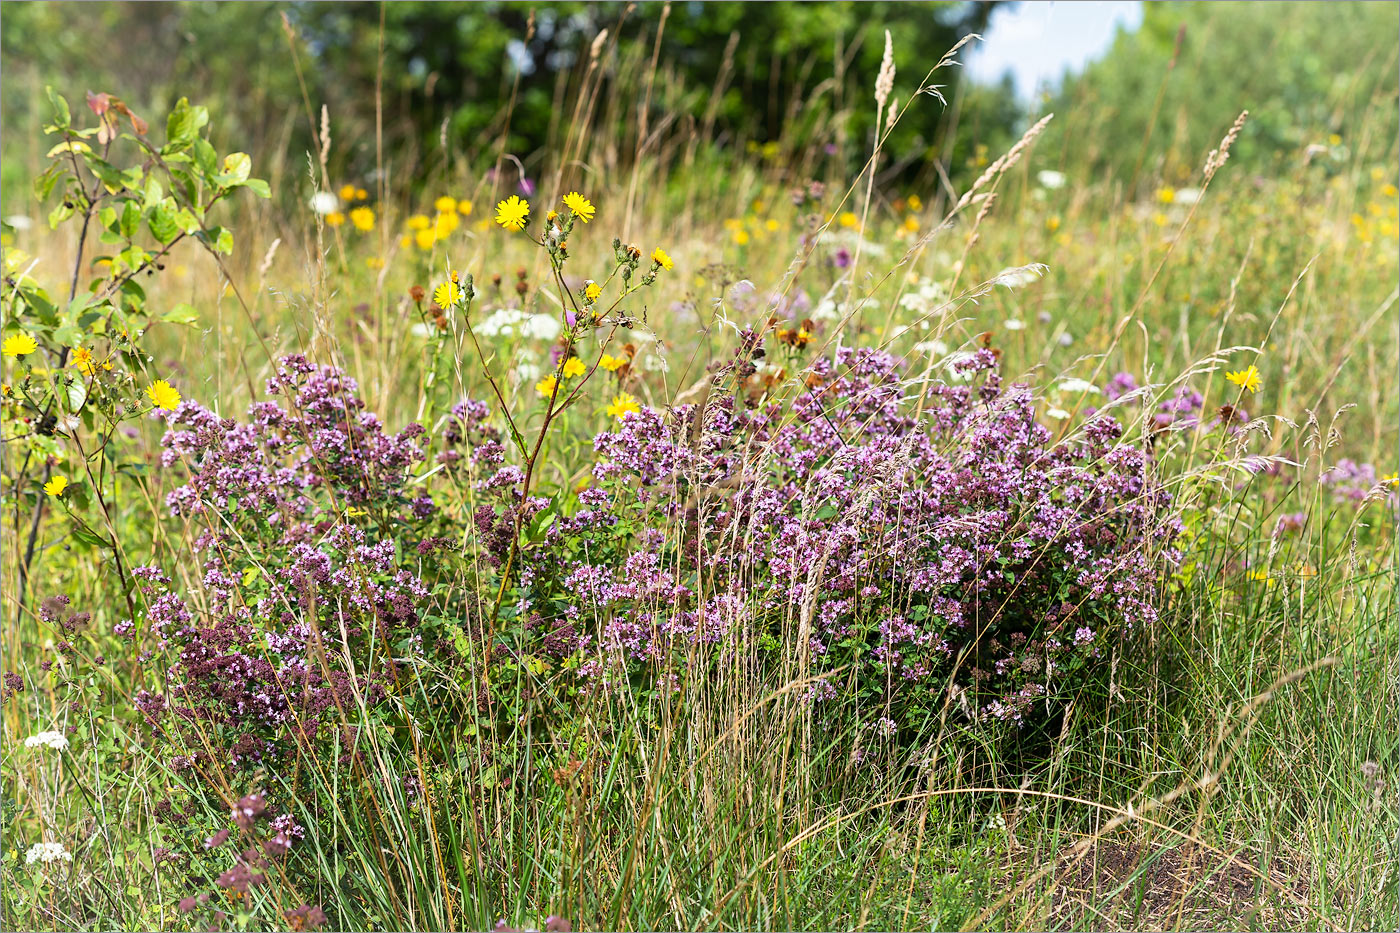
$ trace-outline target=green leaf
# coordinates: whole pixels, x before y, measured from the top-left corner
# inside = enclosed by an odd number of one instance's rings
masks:
[[[119,230],[122,236],[129,240],[135,236],[139,228],[140,218],[140,211],[134,200],[126,200],[120,218]]]
[[[188,304],[180,303],[161,316],[161,320],[171,324],[187,325],[196,323],[199,319],[199,314],[197,310]]]
[[[146,216],[149,229],[156,240],[163,244],[167,244],[174,240],[180,231],[174,216],[168,208],[160,204],[156,204],[147,210]]]
[[[270,185],[265,180],[254,178],[250,178],[244,183],[243,187],[253,192],[259,197],[266,199],[271,197]]]
[[[61,129],[65,129],[71,125],[71,112],[67,101],[63,96],[55,92],[52,86],[46,86],[46,92],[54,112],[54,125]]]
[[[217,157],[212,145],[202,138],[196,138],[193,143],[193,152],[195,164],[203,173],[207,177],[211,177],[217,174]]]
[[[66,204],[61,203],[57,206],[49,213],[48,220],[51,229],[55,229],[61,223],[73,215],[74,209]]]
[[[241,152],[234,152],[226,156],[223,161],[222,171],[216,180],[225,187],[231,187],[240,185],[247,181],[251,172],[252,160],[248,154]]]
[[[144,190],[144,201],[143,206],[148,209],[162,202],[164,198],[164,192],[163,187],[160,182],[154,175],[150,175],[146,179]]]
[[[191,143],[198,137],[199,130],[208,123],[209,115],[206,108],[190,105],[187,98],[181,97],[167,119],[167,139],[169,144],[181,146]]]
[[[76,379],[67,386],[67,399],[70,412],[77,413],[81,411],[88,395],[87,383],[82,379]]]

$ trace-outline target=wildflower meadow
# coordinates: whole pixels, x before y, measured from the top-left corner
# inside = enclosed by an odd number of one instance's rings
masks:
[[[1029,97],[968,76],[963,65],[997,40],[1002,4],[12,3],[3,10],[0,597],[0,924],[24,930],[1393,929],[1400,921],[1397,522],[1400,517],[1400,45],[1394,4],[1151,4],[1091,61]]]

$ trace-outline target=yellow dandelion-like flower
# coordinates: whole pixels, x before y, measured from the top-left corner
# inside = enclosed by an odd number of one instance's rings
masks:
[[[457,204],[457,211],[464,217],[470,217],[473,211],[473,203],[469,200],[459,200]]]
[[[923,205],[921,199],[918,195],[910,195],[907,201],[908,207],[912,210],[916,211],[921,210]]]
[[[564,196],[563,201],[565,205],[586,224],[592,220],[596,212],[596,208],[589,199],[574,191]]]
[[[371,231],[374,226],[375,218],[374,211],[370,208],[366,206],[361,206],[350,211],[349,218],[354,227],[359,230],[365,232]]]
[[[852,228],[858,225],[858,220],[857,215],[849,211],[840,213],[838,220],[840,226],[846,228]]]
[[[416,214],[409,217],[406,222],[407,228],[414,231],[430,229],[432,222],[425,214]]]
[[[736,244],[742,246],[748,244],[750,241],[750,235],[747,231],[740,229],[733,232],[733,239]]]
[[[69,480],[63,476],[55,476],[43,485],[43,491],[52,497],[58,497],[62,495],[69,485]]]
[[[408,249],[414,245],[414,236],[410,234],[406,234],[401,237],[399,242],[402,249]]]
[[[651,254],[651,260],[663,269],[669,271],[674,268],[674,263],[671,257],[661,247],[656,247]]]
[[[158,380],[148,387],[147,394],[156,408],[168,410],[173,410],[179,405],[181,398],[180,393],[164,380]]]
[[[1380,481],[1381,485],[1391,488],[1400,488],[1400,473],[1393,473],[1388,476],[1383,477]]]
[[[352,184],[345,184],[340,188],[338,193],[341,200],[346,201],[350,201],[355,200],[357,191],[356,187]]]
[[[437,198],[434,202],[434,209],[440,213],[446,213],[455,212],[458,205],[456,199],[449,195],[444,195]]]
[[[601,295],[602,287],[594,281],[590,280],[585,285],[584,294],[585,300],[589,303],[595,303]]]
[[[1057,231],[1061,225],[1061,219],[1059,215],[1051,215],[1046,221],[1046,228],[1049,232],[1053,233]]]
[[[369,196],[368,190],[361,188],[357,188],[355,192],[355,198],[358,200],[367,200]]]
[[[433,228],[437,239],[445,239],[459,227],[460,221],[458,214],[454,211],[446,213],[440,213],[436,215]]]
[[[427,251],[432,249],[437,239],[435,232],[431,229],[423,229],[417,231],[414,236],[414,241],[420,250]]]
[[[90,350],[84,347],[77,347],[73,349],[72,360],[72,366],[79,370],[82,374],[90,376],[94,373],[93,356]]]
[[[384,260],[379,257],[372,256],[365,259],[365,264],[367,268],[374,270],[382,269],[384,266]]]
[[[496,223],[506,229],[512,231],[522,231],[527,224],[530,211],[530,204],[516,195],[512,195],[498,203],[496,210]]]
[[[606,414],[611,417],[622,419],[627,413],[640,414],[640,406],[636,398],[625,392],[614,396],[611,403],[606,407]]]
[[[5,339],[0,349],[4,356],[14,358],[35,352],[38,346],[35,340],[27,334],[15,334]]]
[[[903,226],[906,231],[911,232],[917,232],[920,228],[920,222],[917,216],[911,214],[906,216]]]
[[[1157,190],[1156,195],[1156,199],[1159,203],[1168,204],[1175,202],[1176,193],[1174,189],[1170,187],[1162,187]]]
[[[346,216],[343,212],[337,211],[333,211],[325,215],[325,221],[329,226],[336,227],[344,224],[346,220]]]
[[[572,378],[584,374],[587,370],[585,364],[577,357],[570,357],[564,364],[562,371],[565,378]]]
[[[779,230],[780,226],[779,222],[775,219],[771,218],[765,221],[765,229],[770,232],[775,232]]]
[[[615,371],[627,363],[625,358],[614,357],[608,354],[602,354],[599,365],[605,370],[611,372]]]
[[[460,301],[463,295],[463,291],[457,282],[454,272],[453,278],[437,286],[433,293],[434,300],[442,309],[454,306]]]
[[[550,397],[554,392],[557,384],[557,380],[555,376],[551,374],[540,380],[535,386],[536,390],[541,396]]]
[[[1235,372],[1227,372],[1226,377],[1228,381],[1251,393],[1256,393],[1262,384],[1260,374],[1255,365],[1251,365],[1245,369]]]

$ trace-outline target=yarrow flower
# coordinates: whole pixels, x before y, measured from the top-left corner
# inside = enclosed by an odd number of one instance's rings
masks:
[[[596,212],[596,208],[591,202],[576,191],[564,195],[563,202],[568,208],[586,224],[592,220]]]
[[[1226,373],[1227,380],[1252,394],[1258,391],[1262,383],[1257,366],[1251,365],[1244,370]]]
[[[497,204],[496,222],[507,230],[516,231],[523,230],[527,223],[530,211],[530,204],[516,195],[513,195]]]
[[[30,865],[40,862],[46,864],[56,861],[72,861],[72,856],[61,843],[51,842],[40,842],[31,846],[26,854],[26,864]]]
[[[9,337],[4,340],[2,349],[5,356],[14,358],[32,353],[37,350],[37,342],[27,334],[17,334]]]
[[[148,387],[147,394],[157,409],[174,410],[180,404],[181,398],[180,393],[164,380],[158,380]]]
[[[69,746],[68,740],[63,733],[55,731],[44,731],[31,736],[26,739],[24,745],[29,748],[45,747],[60,751],[66,750]]]
[[[611,417],[621,419],[628,413],[639,414],[641,409],[637,399],[625,392],[614,396],[611,403],[606,407],[606,414]]]
[[[65,491],[69,485],[69,480],[63,476],[56,476],[47,481],[43,486],[44,492],[50,496],[55,497],[61,496]]]
[[[665,270],[668,271],[673,270],[674,264],[672,259],[662,248],[658,247],[653,250],[651,255],[652,261]]]

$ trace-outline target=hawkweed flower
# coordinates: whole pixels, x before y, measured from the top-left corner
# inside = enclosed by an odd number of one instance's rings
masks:
[[[324,216],[326,224],[333,227],[337,227],[343,225],[346,220],[346,215],[340,211],[332,211]]]
[[[577,357],[570,357],[564,364],[562,371],[565,378],[572,378],[584,374],[587,370],[585,364]]]
[[[68,750],[69,742],[63,733],[55,731],[44,731],[31,736],[26,739],[24,745],[29,748],[44,747],[60,751]]]
[[[674,267],[674,263],[671,257],[661,247],[656,247],[652,252],[651,257],[652,261],[660,268],[670,272]]]
[[[455,212],[458,206],[458,202],[455,198],[449,195],[444,195],[435,199],[433,206],[436,211],[440,213],[448,213]]]
[[[613,372],[625,365],[627,361],[625,358],[614,357],[606,353],[601,356],[599,364],[605,371]]]
[[[458,281],[457,272],[452,272],[448,280],[437,286],[433,293],[433,298],[440,308],[448,308],[454,306],[461,300],[463,293]]]
[[[563,202],[576,216],[586,224],[592,220],[596,212],[596,208],[591,202],[576,191],[564,195]]]
[[[52,478],[43,484],[43,489],[46,494],[52,497],[59,497],[64,493],[69,485],[69,480],[65,477],[60,475]]]
[[[180,404],[181,398],[180,393],[164,380],[158,380],[148,387],[147,394],[155,407],[159,409],[174,410]]]
[[[606,414],[611,417],[621,419],[628,413],[639,414],[641,409],[636,398],[626,393],[621,393],[613,397],[612,402],[606,407]]]
[[[530,204],[515,194],[498,203],[496,211],[496,223],[506,229],[512,231],[519,231],[524,229],[528,222],[530,211]]]
[[[584,292],[585,301],[591,304],[596,302],[601,295],[602,289],[600,285],[593,280],[589,280],[585,285]]]
[[[1226,377],[1229,382],[1252,394],[1257,392],[1262,384],[1260,374],[1256,366],[1251,365],[1245,369],[1234,372],[1227,372]]]
[[[360,206],[350,211],[349,218],[354,227],[363,232],[368,232],[372,230],[374,226],[375,218],[374,211],[370,207],[364,206]]]
[[[15,358],[35,352],[38,346],[35,340],[27,334],[15,334],[5,339],[2,346],[4,356]]]
[[[548,397],[553,394],[557,385],[557,379],[555,375],[551,374],[540,380],[535,386],[536,390],[541,396]]]

